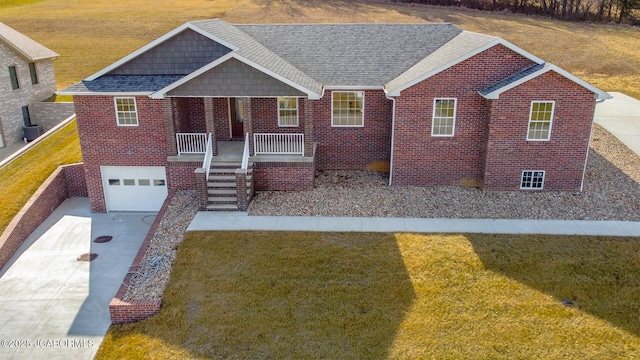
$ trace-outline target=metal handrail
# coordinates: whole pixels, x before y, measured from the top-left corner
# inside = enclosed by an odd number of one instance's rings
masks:
[[[213,134],[209,133],[207,139],[206,148],[203,163],[203,169],[205,169],[206,178],[207,182],[209,180],[210,168],[212,160],[213,155],[212,140],[212,135]]]
[[[245,137],[245,141],[244,145],[241,169],[245,170],[245,174],[246,173],[248,168],[249,152],[249,133],[247,132]]]

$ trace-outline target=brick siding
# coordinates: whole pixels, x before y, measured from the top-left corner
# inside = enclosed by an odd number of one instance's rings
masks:
[[[161,101],[151,99],[145,96],[136,96],[136,102],[139,126],[118,126],[113,97],[107,96],[75,96],[74,99],[78,128],[85,167],[85,173],[92,212],[106,212],[106,206],[101,178],[100,166],[167,166],[167,136]]]
[[[523,170],[545,170],[544,190],[561,191],[580,191],[595,106],[595,100],[592,93],[558,74],[553,72],[548,72],[540,76],[502,94],[498,100],[494,100],[491,109],[491,115],[484,186],[484,190],[519,190]],[[532,101],[552,101],[556,102],[549,141],[526,141]]]
[[[7,227],[0,238],[0,270],[3,267],[28,236],[66,199],[70,197],[86,197],[87,193],[84,179],[83,164],[75,164],[60,167],[54,171],[27,202]]]
[[[396,107],[393,172],[393,185],[427,186],[436,185],[469,185],[478,186],[482,184],[486,146],[488,119],[488,102],[478,94],[478,91],[532,65],[531,61],[501,45],[497,45],[403,91],[397,100]],[[434,98],[457,98],[454,137],[435,137],[431,135]]]
[[[254,189],[260,191],[268,190],[285,191],[308,191],[313,189],[315,176],[315,165],[313,162],[291,163],[266,163],[260,162],[255,164],[253,177],[254,185]]]
[[[331,127],[332,96],[330,91],[325,92],[324,97],[314,103],[314,131],[315,139],[318,145],[316,154],[318,163],[318,169],[352,169],[359,170],[371,168],[381,163],[388,163],[390,158],[391,124],[392,101],[387,99],[383,91],[367,90],[364,97],[364,127]]]

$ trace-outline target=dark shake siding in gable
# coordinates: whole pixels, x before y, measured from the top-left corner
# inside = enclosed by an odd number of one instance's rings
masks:
[[[167,40],[119,67],[111,71],[109,75],[186,75],[223,56],[232,50],[192,30],[188,29],[181,33]]]
[[[221,97],[231,97],[250,96],[254,97],[271,96],[306,96],[306,94],[266,74],[235,59],[231,59],[208,71],[178,87],[167,94],[170,96],[198,96]]]

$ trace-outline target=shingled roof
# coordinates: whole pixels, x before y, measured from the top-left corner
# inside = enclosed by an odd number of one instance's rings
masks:
[[[46,47],[10,27],[5,24],[0,22],[0,43],[4,44],[26,59],[32,62],[45,59],[57,58],[59,55]]]
[[[146,93],[153,98],[161,98],[171,94],[189,95],[187,89],[204,89],[207,81],[217,81],[216,71],[241,71],[250,67],[265,75],[261,77],[261,86],[293,90],[314,99],[320,98],[325,88],[383,89],[391,96],[399,96],[401,91],[491,47],[500,44],[529,59],[537,65],[526,71],[484,90],[481,95],[486,96],[527,78],[530,73],[538,74],[545,61],[498,37],[465,31],[451,24],[259,24],[251,25],[231,24],[219,19],[188,22],[79,83],[61,92],[69,94]],[[193,52],[198,53],[201,67],[186,75],[184,70],[197,63],[188,57]],[[271,77],[276,82],[268,83],[265,77]],[[292,96],[275,93],[271,96]],[[240,75],[233,74],[224,81]],[[231,96],[250,96],[237,94],[227,94]]]

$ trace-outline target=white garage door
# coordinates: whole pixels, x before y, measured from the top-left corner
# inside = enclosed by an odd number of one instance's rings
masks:
[[[168,193],[166,182],[166,173],[164,167],[143,167],[125,166],[119,167],[103,166],[101,168],[107,211],[158,211],[161,207]]]

